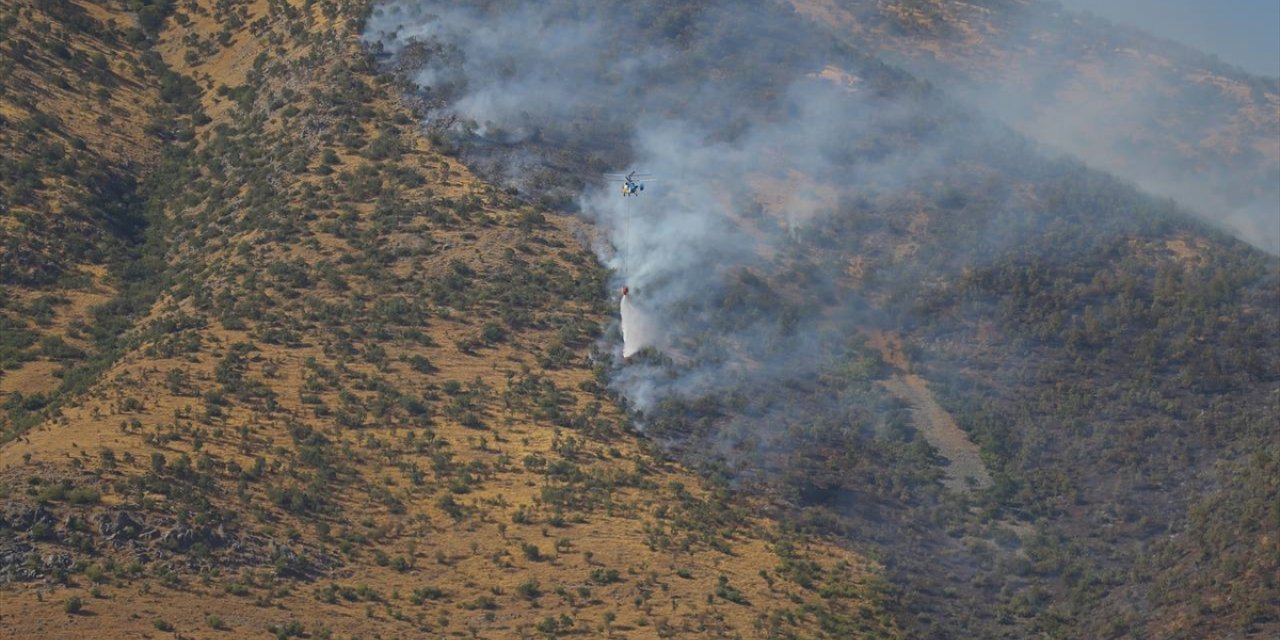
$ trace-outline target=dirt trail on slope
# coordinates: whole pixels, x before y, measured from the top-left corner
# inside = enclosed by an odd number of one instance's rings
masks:
[[[944,470],[944,485],[951,490],[964,491],[988,488],[992,481],[976,446],[948,412],[938,404],[924,379],[911,371],[911,364],[903,350],[900,337],[886,332],[867,332],[869,344],[879,351],[883,359],[900,372],[881,383],[886,390],[909,405],[914,423],[924,437],[949,463]]]

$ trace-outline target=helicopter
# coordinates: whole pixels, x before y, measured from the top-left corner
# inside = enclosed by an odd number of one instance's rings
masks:
[[[623,197],[632,196],[638,196],[640,192],[644,190],[646,182],[657,180],[649,174],[633,170],[625,175],[620,173],[605,174],[607,178],[622,181],[621,192]],[[630,288],[624,285],[620,290],[620,299],[625,299],[630,292]]]
[[[657,179],[650,175],[636,171],[632,171],[627,174],[606,174],[606,177],[622,181],[621,190],[623,197],[630,196],[638,196],[640,192],[644,190],[645,183],[653,181]]]

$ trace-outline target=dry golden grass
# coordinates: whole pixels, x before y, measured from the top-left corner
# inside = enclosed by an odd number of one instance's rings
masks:
[[[67,332],[68,325],[87,320],[90,309],[115,295],[116,289],[101,263],[59,253],[70,239],[90,241],[107,233],[105,220],[82,220],[84,204],[92,195],[81,174],[62,175],[42,163],[26,164],[43,153],[18,126],[41,114],[52,118],[54,125],[38,133],[36,142],[59,148],[85,168],[127,176],[153,161],[159,149],[158,141],[143,132],[150,117],[145,108],[156,101],[156,86],[137,66],[138,49],[104,35],[111,24],[130,25],[133,17],[115,4],[76,3],[72,5],[96,21],[95,29],[83,31],[70,28],[38,2],[2,0],[0,14],[21,16],[5,39],[6,48],[28,47],[22,58],[9,60],[5,72],[0,74],[0,115],[7,133],[0,137],[0,158],[22,167],[34,166],[41,183],[26,200],[14,204],[0,215],[0,238],[7,248],[30,252],[31,258],[58,264],[69,278],[56,287],[32,287],[16,283],[7,285],[0,313],[20,323],[29,319],[20,306],[52,293],[68,301],[55,306],[50,320],[32,324],[28,329],[38,338],[57,336],[78,349],[89,350],[89,343]],[[15,391],[28,395],[53,391],[61,382],[51,374],[62,366],[38,357],[15,370],[0,373],[0,401]],[[97,53],[106,57],[101,71],[92,62]],[[57,54],[54,45],[65,47],[67,58]],[[15,264],[26,266],[27,258],[18,257]],[[6,267],[13,263],[0,253]]]
[[[539,299],[527,321],[496,342],[477,341],[482,325],[502,318],[502,302],[474,298],[457,310],[425,300],[423,315],[394,328],[422,331],[426,341],[359,333],[354,353],[344,353],[337,332],[355,328],[319,323],[306,309],[411,298],[466,264],[476,290],[507,271],[549,274],[543,280],[590,278],[593,267],[577,239],[580,222],[548,214],[545,222],[521,226],[529,211],[431,148],[406,107],[368,71],[355,75],[370,91],[358,129],[369,137],[394,126],[403,142],[401,155],[378,164],[315,131],[341,122],[307,97],[308,89],[328,89],[334,52],[353,60],[363,54],[344,20],[291,2],[313,39],[305,44],[287,38],[288,22],[261,1],[243,5],[245,26],[265,17],[264,28],[239,27],[214,55],[186,56],[190,34],[207,38],[225,25],[209,1],[185,21],[171,19],[158,47],[172,68],[199,79],[209,123],[197,128],[198,149],[212,146],[216,129],[243,115],[216,88],[243,84],[260,52],[290,69],[260,81],[263,96],[293,89],[301,116],[273,114],[251,133],[262,148],[302,149],[313,168],[325,148],[338,152],[331,176],[266,168],[280,193],[320,192],[333,197],[302,224],[304,240],[283,240],[228,217],[202,216],[202,205],[170,210],[175,220],[196,222],[168,248],[168,264],[199,282],[199,293],[165,290],[135,326],[138,342],[58,415],[0,448],[0,495],[15,506],[29,504],[61,480],[102,491],[100,499],[77,507],[53,497],[48,508],[92,522],[124,509],[163,533],[204,507],[138,482],[157,479],[182,484],[169,471],[182,460],[194,461],[210,509],[235,516],[222,523],[244,550],[214,549],[208,557],[155,545],[115,548],[95,536],[93,552],[75,552],[85,564],[60,585],[47,580],[0,585],[1,628],[13,637],[258,637],[297,621],[311,637],[675,637],[767,637],[771,630],[817,638],[824,623],[871,637],[897,636],[896,625],[877,601],[880,567],[843,546],[793,533],[767,516],[769,505],[736,496],[666,459],[654,444],[625,428],[625,417],[597,385],[588,352],[594,337],[571,339],[566,361],[548,367],[545,359],[573,322],[597,327],[607,319],[590,299]],[[467,197],[477,204],[464,223],[418,220],[381,232],[373,199],[346,202],[334,177],[375,165],[411,168],[425,175],[425,184],[398,189],[396,197],[422,211]],[[362,258],[359,237],[377,237],[377,246],[409,250],[372,276],[344,271],[345,289],[315,282],[300,292],[274,281],[251,287],[249,273],[268,279],[271,265],[342,264]],[[322,507],[297,511],[271,497],[281,487],[303,487],[313,474],[297,438],[304,427],[322,436],[335,475],[323,484]],[[335,415],[349,406],[376,407],[388,388],[429,405],[427,417],[370,410],[357,427],[340,425]],[[240,350],[237,379],[270,391],[270,400],[228,393],[220,406],[209,396],[227,388],[226,364]],[[270,551],[283,546],[312,558],[314,570],[307,578],[276,571]],[[260,294],[268,316],[228,325],[223,307]],[[296,327],[296,340],[273,344],[262,333],[274,322]],[[147,334],[152,322],[195,318],[189,329]],[[61,542],[30,539],[35,557],[68,552]],[[198,337],[192,347],[168,353],[172,339]],[[338,233],[330,226],[349,210],[351,229]],[[231,182],[235,200],[250,198],[252,188]],[[66,600],[82,597],[81,613],[65,613]],[[473,419],[448,409],[465,398]],[[361,357],[375,346],[386,352],[382,361]],[[410,366],[415,355],[430,359],[431,369]],[[323,45],[325,62],[304,62]],[[252,482],[238,470],[264,469]],[[223,296],[211,307],[198,295]],[[69,305],[78,314],[88,298]]]
[[[7,90],[0,93],[0,114],[11,119],[21,119],[32,114],[29,107],[16,104],[15,98],[34,95],[36,108],[59,118],[60,139],[82,138],[102,161],[114,164],[129,162],[142,164],[152,159],[159,146],[142,131],[148,119],[143,106],[155,100],[155,88],[124,55],[136,56],[139,51],[120,42],[110,43],[91,33],[68,30],[57,18],[45,13],[40,3],[23,0],[2,0],[0,4],[0,12],[16,11],[31,12],[24,26],[52,25],[51,37],[76,54],[87,58],[98,52],[107,56],[107,71],[112,80],[108,83],[85,79],[76,71],[80,63],[63,60],[36,46],[29,55],[30,64],[17,64],[12,74],[0,79]],[[75,2],[75,6],[102,24],[128,25],[133,23],[132,15],[114,3]],[[105,126],[96,120],[103,114],[111,115],[111,125]],[[100,99],[97,89],[107,90]]]
[[[16,392],[25,395],[47,392],[57,387],[58,381],[54,374],[62,367],[58,363],[47,360],[34,360],[25,363],[16,369],[4,372],[4,376],[0,378],[0,398]]]

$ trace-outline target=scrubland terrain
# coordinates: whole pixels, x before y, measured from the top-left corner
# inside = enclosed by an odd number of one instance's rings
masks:
[[[1029,121],[996,122],[937,77],[999,78],[1021,47],[1080,71],[1059,93],[1122,81],[1081,52],[1150,46],[1149,40],[1069,17],[1025,29],[1023,2],[546,2],[524,15],[506,3],[457,3],[554,49],[539,29],[598,11],[632,27],[608,52],[662,65],[619,74],[578,54],[561,78],[585,104],[570,117],[530,99],[508,121],[468,122],[460,102],[479,87],[522,86],[522,61],[507,61],[496,83],[464,63],[466,44],[432,41],[402,48],[369,25],[434,19],[384,3],[327,0],[0,3],[0,637],[552,638],[1267,637],[1279,631],[1280,415],[1280,261],[1201,221],[1205,213],[1124,173],[1168,149],[1254,189],[1269,173],[1275,88],[1169,47],[1150,88],[1198,92],[1193,70],[1236,101],[1232,114],[1150,120],[1119,165],[1047,154]],[[611,292],[626,273],[617,221],[591,193],[600,172],[662,157],[663,180],[627,206],[655,221],[636,228],[677,238],[709,210],[732,222],[732,252],[710,234],[695,248],[706,260],[635,295],[660,313],[670,340],[622,361]],[[445,91],[419,84],[443,60],[465,80]],[[671,247],[627,237],[635,266]],[[683,280],[707,285],[659,308]],[[791,147],[799,139],[823,148],[822,163]],[[796,86],[829,100],[811,113]],[[653,122],[686,117],[678,137]]]
[[[5,116],[26,138],[5,138],[4,161],[44,179],[30,185],[6,183],[6,368],[0,523],[0,627],[6,637],[721,637],[746,634],[897,635],[879,603],[881,571],[877,563],[820,537],[797,534],[722,483],[698,477],[636,434],[605,390],[590,353],[603,321],[601,271],[581,247],[579,222],[514,200],[431,147],[397,94],[374,71],[358,41],[361,3],[196,2],[145,6],[6,3]],[[108,210],[70,211],[72,202],[112,200],[86,186],[81,164],[130,181],[119,202],[136,228],[116,234]],[[116,252],[82,259],[69,244],[83,236]],[[26,264],[57,270],[55,278],[32,275]]]

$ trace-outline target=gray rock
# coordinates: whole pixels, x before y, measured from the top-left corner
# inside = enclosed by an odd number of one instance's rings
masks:
[[[118,511],[111,514],[102,514],[97,517],[97,526],[99,533],[110,540],[121,539],[126,540],[138,536],[144,530],[144,524],[138,520],[131,514],[125,511]]]

